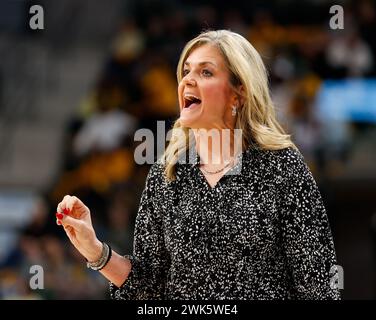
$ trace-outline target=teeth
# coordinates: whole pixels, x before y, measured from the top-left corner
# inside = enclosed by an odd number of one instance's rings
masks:
[[[185,97],[184,98],[190,101],[196,100],[200,100],[199,98],[193,95],[187,94],[183,96]]]
[[[187,93],[185,94],[184,95],[184,108],[188,108],[194,103],[201,103],[201,99],[192,94]]]

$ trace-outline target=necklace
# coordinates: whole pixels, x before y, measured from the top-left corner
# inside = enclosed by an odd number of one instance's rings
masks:
[[[230,165],[233,161],[234,160],[230,161],[222,168],[218,170],[214,171],[209,171],[207,170],[202,167],[201,168],[204,172],[205,173],[209,175],[217,174],[217,173],[221,172],[225,169],[230,166]]]

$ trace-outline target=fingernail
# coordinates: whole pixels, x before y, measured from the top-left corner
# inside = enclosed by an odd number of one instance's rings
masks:
[[[71,211],[67,208],[66,208],[64,209],[63,210],[64,214],[68,215],[70,212]]]
[[[64,216],[62,216],[64,215],[60,213],[56,213],[56,218],[60,220],[62,220]]]
[[[62,224],[61,220],[57,220],[57,224],[59,225],[63,225]]]

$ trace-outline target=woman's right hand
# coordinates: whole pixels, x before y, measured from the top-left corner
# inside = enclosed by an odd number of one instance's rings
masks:
[[[56,223],[63,226],[66,233],[71,242],[78,251],[90,262],[97,261],[101,256],[103,244],[97,239],[92,223],[89,209],[81,200],[74,196],[66,195],[61,202],[57,205]]]

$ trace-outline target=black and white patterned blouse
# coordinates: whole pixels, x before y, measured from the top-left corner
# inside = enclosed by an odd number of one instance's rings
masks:
[[[325,299],[339,299],[338,289],[332,289],[330,270],[336,263],[333,241],[324,206],[318,188],[300,152],[290,148],[277,151],[265,151],[249,147],[242,155],[242,161],[230,170],[241,169],[239,174],[225,174],[214,188],[210,187],[197,164],[179,164],[176,171],[177,177],[174,182],[166,182],[162,164],[156,163],[151,167],[142,196],[135,228],[134,251],[131,258],[132,269],[128,278],[120,288],[110,283],[111,297],[115,299]]]

